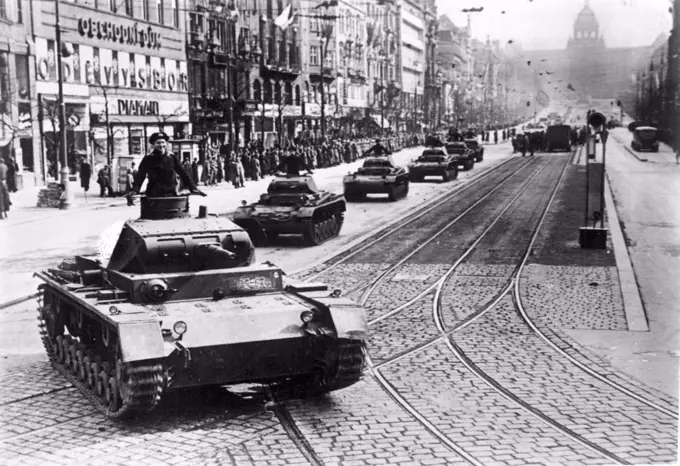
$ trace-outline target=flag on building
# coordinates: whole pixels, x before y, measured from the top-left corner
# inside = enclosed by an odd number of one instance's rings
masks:
[[[295,14],[292,7],[292,3],[289,3],[288,5],[282,12],[274,21],[276,25],[283,30],[285,30],[293,23],[295,18]]]

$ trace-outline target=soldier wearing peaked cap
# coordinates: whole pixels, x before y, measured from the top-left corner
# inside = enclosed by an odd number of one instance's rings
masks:
[[[137,173],[134,178],[132,191],[138,193],[144,181],[148,177],[148,183],[146,193],[148,197],[172,197],[178,195],[176,176],[181,179],[183,186],[188,187],[191,193],[206,196],[203,192],[198,190],[193,180],[186,171],[177,157],[172,153],[168,151],[167,145],[169,138],[164,132],[155,132],[148,140],[153,146],[153,151],[142,159]]]

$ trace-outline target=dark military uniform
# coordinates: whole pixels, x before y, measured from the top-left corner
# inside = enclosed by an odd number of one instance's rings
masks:
[[[281,161],[276,167],[276,171],[285,171],[287,175],[292,176],[300,176],[301,169],[307,171],[311,171],[306,164],[302,158],[297,154],[292,154]]]

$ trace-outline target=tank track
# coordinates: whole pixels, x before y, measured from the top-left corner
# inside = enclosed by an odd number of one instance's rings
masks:
[[[365,344],[363,341],[351,340],[342,340],[337,346],[337,365],[335,370],[331,373],[326,369],[323,376],[319,380],[319,389],[325,392],[333,391],[348,387],[356,383],[360,380],[365,361]]]
[[[107,361],[102,362],[106,358],[96,353],[96,349],[80,343],[78,339],[69,335],[58,335],[50,336],[47,328],[48,324],[44,317],[51,310],[43,304],[43,296],[47,291],[43,288],[38,299],[38,324],[40,337],[51,364],[103,414],[112,419],[122,419],[153,410],[159,403],[164,387],[164,369],[162,364],[131,363],[114,365]],[[58,293],[54,293],[54,299],[60,299]]]
[[[304,219],[302,222],[304,230],[303,235],[306,243],[313,245],[319,245],[339,235],[344,221],[344,216],[339,204],[327,210],[316,213],[311,219]]]

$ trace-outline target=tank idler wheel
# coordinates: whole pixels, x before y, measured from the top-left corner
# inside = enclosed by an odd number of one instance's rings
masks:
[[[109,403],[109,411],[113,412],[117,412],[121,408],[122,404],[119,388],[119,384],[115,377],[110,377],[108,384],[108,391],[107,400]]]

